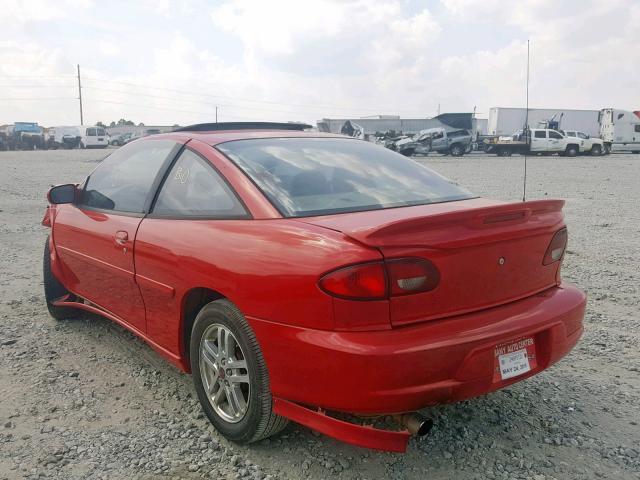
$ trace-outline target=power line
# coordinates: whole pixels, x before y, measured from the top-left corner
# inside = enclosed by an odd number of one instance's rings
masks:
[[[197,99],[189,99],[150,94],[128,92],[120,90],[97,87],[83,86],[84,91],[88,89],[99,91],[118,93],[126,95],[134,95],[137,97],[144,97],[168,100],[173,101],[187,102],[222,107],[226,107],[235,109],[252,111],[284,113],[289,114],[300,112],[300,108],[295,107],[284,110],[269,108],[263,108],[215,102],[217,103],[204,101]]]
[[[77,98],[71,97],[36,97],[26,98],[6,97],[4,98],[0,98],[0,100],[7,101],[19,101],[40,100],[77,100]]]
[[[12,75],[0,74],[0,78],[75,78],[75,76],[73,75]]]
[[[194,114],[201,115],[213,115],[216,113],[213,111],[208,111],[210,112],[187,110],[179,109],[152,105],[148,105],[134,104],[126,102],[121,102],[105,100],[94,100],[104,103],[114,104],[127,106],[139,108],[156,109],[177,112]],[[262,119],[242,116],[226,115],[226,117],[233,118],[244,118],[254,120],[264,120]]]
[[[351,110],[351,107],[347,107],[335,105],[324,104],[315,104],[293,103],[251,99],[239,97],[234,97],[210,94],[202,93],[196,93],[184,90],[165,87],[160,87],[129,82],[125,82],[112,80],[100,79],[89,77],[84,77],[85,80],[126,85],[136,87],[148,89],[163,90],[195,96],[201,96],[226,99],[254,103],[263,103],[279,105],[286,105],[306,108],[327,109],[332,109]],[[374,112],[378,112],[388,110],[388,108],[359,108],[358,110]]]
[[[0,87],[7,88],[70,88],[74,86],[72,85],[41,85],[43,84],[37,85],[29,85],[9,84],[2,84]]]

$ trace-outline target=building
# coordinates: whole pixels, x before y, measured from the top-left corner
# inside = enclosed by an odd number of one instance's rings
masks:
[[[317,121],[318,131],[332,133],[341,133],[343,127],[347,121],[363,128],[365,137],[380,133],[391,131],[404,134],[415,134],[422,130],[440,127],[449,131],[465,129],[481,133],[486,133],[487,120],[474,118],[472,113],[445,113],[432,118],[404,119],[399,116],[391,115],[379,115],[374,117],[331,119],[324,118]]]

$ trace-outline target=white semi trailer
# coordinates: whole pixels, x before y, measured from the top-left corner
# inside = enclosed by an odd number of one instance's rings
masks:
[[[535,128],[547,121],[553,118],[557,120],[561,118],[561,123],[560,128],[576,130],[584,132],[591,136],[600,137],[599,110],[544,109],[529,109],[528,118],[528,124],[531,128]],[[511,136],[515,132],[522,129],[525,123],[528,111],[524,108],[512,108],[494,107],[489,110],[488,129],[488,135],[501,136]]]
[[[603,141],[606,154],[612,151],[630,151],[637,154],[640,153],[640,111],[628,111],[609,108],[600,111],[599,119],[600,125],[600,136]]]
[[[604,153],[620,151],[629,151],[635,153],[640,153],[640,111],[629,111],[610,108],[599,110],[542,109],[529,109],[528,118],[528,125],[532,128],[541,127],[551,119],[560,120],[559,129],[581,131],[592,137],[597,137],[603,139]],[[489,136],[511,136],[514,132],[522,130],[527,118],[527,110],[523,108],[512,108],[494,107],[490,109],[487,132]]]

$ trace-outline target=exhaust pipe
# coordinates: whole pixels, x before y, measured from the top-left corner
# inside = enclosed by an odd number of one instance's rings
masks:
[[[430,432],[434,425],[433,420],[415,412],[394,416],[394,419],[408,431],[413,435],[420,436],[424,436]]]

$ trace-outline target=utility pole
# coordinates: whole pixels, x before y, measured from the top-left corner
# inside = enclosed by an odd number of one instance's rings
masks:
[[[78,88],[79,95],[78,100],[79,98],[80,118],[80,125],[83,125],[83,112],[82,97],[81,86],[80,67],[78,63],[77,68]]]
[[[216,104],[215,109],[215,123],[218,123],[218,107]]]

